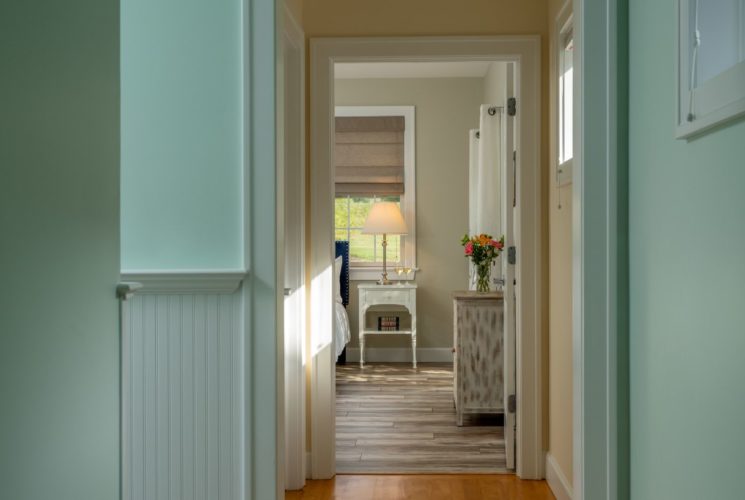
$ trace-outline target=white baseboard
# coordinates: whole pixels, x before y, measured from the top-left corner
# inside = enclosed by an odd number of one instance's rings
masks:
[[[549,486],[557,500],[572,500],[573,494],[573,489],[570,484],[565,475],[551,454],[547,452],[546,457],[546,479]]]
[[[365,362],[411,362],[412,359],[411,348],[365,348]],[[453,363],[453,357],[452,348],[417,348],[417,362],[432,362]],[[360,356],[359,348],[347,348],[347,362],[359,362]]]

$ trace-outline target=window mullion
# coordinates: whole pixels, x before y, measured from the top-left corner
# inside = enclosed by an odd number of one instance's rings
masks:
[[[347,234],[347,240],[349,244],[351,250],[351,232],[350,228],[351,222],[351,199],[350,195],[347,195],[347,226],[346,230]]]

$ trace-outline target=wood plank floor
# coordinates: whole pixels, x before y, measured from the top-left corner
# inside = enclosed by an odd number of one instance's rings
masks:
[[[305,488],[301,491],[286,493],[285,500],[551,500],[555,498],[550,491],[545,481],[528,481],[520,480],[512,475],[450,475],[365,475],[361,476],[349,475],[339,475],[335,479],[323,481],[308,481]]]
[[[337,366],[337,400],[336,435],[337,473],[506,473],[503,430],[501,416],[467,419],[465,426],[457,428],[453,400],[453,381],[452,364],[422,364],[415,370],[408,364],[368,364],[362,370],[357,363]]]

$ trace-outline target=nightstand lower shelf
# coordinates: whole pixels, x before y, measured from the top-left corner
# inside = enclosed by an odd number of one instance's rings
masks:
[[[416,292],[417,286],[413,284],[385,285],[368,284],[362,284],[358,286],[359,294],[359,319],[360,367],[364,366],[365,337],[371,335],[376,336],[407,335],[411,337],[412,359],[413,368],[416,368]],[[372,328],[367,328],[366,313],[372,306],[394,306],[401,307],[407,310],[411,317],[411,327],[399,330],[380,330]]]

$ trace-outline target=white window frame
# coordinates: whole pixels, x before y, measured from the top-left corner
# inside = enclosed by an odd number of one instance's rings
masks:
[[[564,92],[573,92],[573,88],[562,88],[563,68],[565,40],[568,36],[574,39],[573,22],[571,12],[570,3],[566,3],[557,17],[556,21],[557,27],[555,45],[556,49],[555,60],[555,79],[551,84],[555,86],[556,98],[556,120],[555,124],[556,144],[554,155],[556,182],[557,186],[563,186],[571,183],[573,175],[573,157],[563,162],[561,160],[561,153],[565,141],[563,135],[565,128],[563,121],[566,112],[572,114],[574,109],[564,110]],[[573,71],[573,79],[576,78],[576,71]],[[573,58],[573,68],[576,66]]]
[[[337,117],[380,116],[403,116],[405,125],[404,132],[404,193],[400,198],[401,211],[408,228],[408,234],[401,237],[401,249],[402,263],[414,270],[414,276],[417,270],[416,259],[416,207],[415,142],[415,106],[335,106],[335,113]],[[350,262],[350,281],[370,281],[379,279],[382,272],[382,263],[368,264]],[[392,279],[396,278],[395,274],[389,275]]]
[[[717,126],[745,115],[745,62],[741,62],[707,81],[696,88],[692,100],[690,48],[695,40],[689,28],[691,7],[696,0],[678,0],[678,31],[676,40],[677,50],[677,90],[676,139],[689,139],[706,132]],[[745,20],[741,29],[745,32]],[[694,109],[690,109],[692,101]]]
[[[352,198],[371,198],[374,204],[381,200],[384,196],[376,195],[344,195],[342,196],[336,196],[336,200],[343,199],[347,199],[347,222],[345,227],[335,227],[335,232],[341,230],[346,230],[351,252],[351,232],[364,229],[361,227],[355,227],[351,226],[350,215],[350,206]],[[382,237],[374,233],[373,238],[374,247],[373,252],[374,261],[370,262],[363,262],[351,260],[350,255],[350,266],[362,268],[375,267],[380,268],[382,264],[382,247],[379,248]],[[404,252],[405,246],[405,242],[403,236],[401,236],[400,245],[400,255],[401,259],[398,261],[392,261],[390,255],[390,247],[388,257],[388,267],[406,265]],[[399,195],[399,203],[403,202],[403,195]],[[392,234],[389,238],[389,247],[390,245],[390,238]]]

